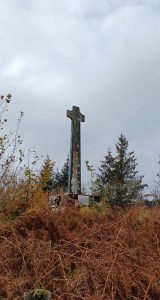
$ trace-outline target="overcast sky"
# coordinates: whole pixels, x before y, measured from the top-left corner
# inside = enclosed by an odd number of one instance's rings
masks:
[[[86,117],[86,123],[82,123],[82,165],[86,159],[96,166],[105,154],[109,146],[113,148],[121,132],[129,139],[129,149],[134,150],[138,161],[140,173],[145,175],[145,181],[151,185],[156,169],[157,158],[160,153],[160,0],[154,0],[25,0],[0,0],[0,93],[4,94],[9,92],[14,96],[10,109],[10,123],[14,128],[19,111],[24,111],[24,118],[20,128],[27,146],[41,154],[49,154],[51,158],[57,161],[57,167],[62,165],[69,151],[70,129],[70,120],[66,118],[66,110],[71,109],[72,105],[80,106],[82,112]],[[83,169],[83,179],[86,176]]]

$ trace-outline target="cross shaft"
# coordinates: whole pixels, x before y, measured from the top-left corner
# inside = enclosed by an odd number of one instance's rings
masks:
[[[85,116],[80,113],[80,111],[79,107],[74,106],[73,105],[72,110],[73,111],[67,110],[67,117],[71,119],[72,123],[71,124],[71,138],[70,155],[70,159],[69,178],[69,193],[76,194],[81,194],[81,129],[80,124],[81,122],[85,122]]]

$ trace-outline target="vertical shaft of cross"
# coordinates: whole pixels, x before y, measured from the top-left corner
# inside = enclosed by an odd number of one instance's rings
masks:
[[[70,155],[70,159],[69,178],[69,185],[68,190],[69,188],[69,193],[76,194],[81,194],[81,128],[80,124],[81,122],[85,122],[85,116],[80,113],[80,111],[79,107],[73,106],[72,111],[67,110],[67,117],[71,119],[71,138]]]

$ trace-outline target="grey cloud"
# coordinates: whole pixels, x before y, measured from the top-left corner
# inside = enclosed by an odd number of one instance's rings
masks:
[[[70,122],[65,115],[66,109],[70,109],[72,105],[79,105],[86,116],[86,123],[82,125],[82,160],[89,159],[97,166],[100,160],[109,146],[113,147],[120,133],[123,132],[128,137],[131,149],[136,150],[140,171],[145,174],[147,182],[151,182],[156,163],[156,157],[160,151],[159,123],[160,97],[159,83],[160,73],[160,6],[159,1],[153,0],[144,1],[124,0],[100,0],[50,0],[20,1],[1,0],[0,37],[1,41],[0,56],[0,73],[1,93],[10,92],[14,95],[10,113],[11,125],[20,110],[24,111],[25,115],[22,128],[26,144],[42,153],[49,153],[59,166],[63,163],[69,149]]]

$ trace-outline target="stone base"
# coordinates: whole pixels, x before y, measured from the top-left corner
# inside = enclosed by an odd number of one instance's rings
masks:
[[[61,194],[53,195],[49,197],[49,203],[52,209],[57,210],[58,210],[64,207],[73,207],[78,205],[78,199],[77,195],[74,195],[67,193],[63,194]]]
[[[100,203],[100,198],[99,196],[87,195],[81,195],[69,193],[64,193],[66,194],[61,194],[53,195],[49,197],[49,203],[53,210],[58,210],[63,207],[72,207],[89,206],[90,204],[90,202],[95,202],[95,204],[99,205]]]

